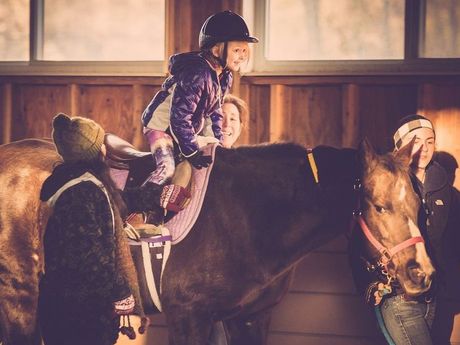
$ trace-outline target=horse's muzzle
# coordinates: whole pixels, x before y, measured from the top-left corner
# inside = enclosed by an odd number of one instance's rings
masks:
[[[428,291],[431,286],[432,281],[432,277],[433,271],[428,274],[417,264],[414,264],[407,267],[407,281],[402,284],[407,294],[414,296],[416,296]]]

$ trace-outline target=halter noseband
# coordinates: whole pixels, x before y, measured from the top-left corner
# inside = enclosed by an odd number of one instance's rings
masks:
[[[359,215],[357,218],[359,225],[366,237],[369,241],[378,251],[381,255],[379,261],[383,266],[387,266],[387,265],[391,260],[395,254],[406,248],[416,244],[417,243],[424,243],[424,239],[420,236],[416,236],[412,237],[393,247],[389,249],[384,246],[373,236],[368,227],[363,217]]]

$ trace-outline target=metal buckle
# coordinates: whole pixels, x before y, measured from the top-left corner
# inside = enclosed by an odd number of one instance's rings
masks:
[[[361,190],[362,186],[361,180],[358,178],[357,178],[354,183],[353,185],[353,189],[356,191],[357,191]]]
[[[353,210],[352,214],[353,214],[354,217],[357,217],[362,216],[363,213],[362,210],[358,209],[357,210]]]
[[[389,262],[390,262],[392,258],[391,254],[387,248],[384,248],[381,252],[382,257],[381,255],[380,261],[381,261],[383,265],[385,265]]]

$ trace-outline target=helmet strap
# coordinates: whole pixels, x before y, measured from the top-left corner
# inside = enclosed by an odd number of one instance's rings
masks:
[[[226,41],[225,40],[223,49],[220,59],[219,57],[220,63],[221,65],[224,70],[227,66],[228,48],[228,41]]]

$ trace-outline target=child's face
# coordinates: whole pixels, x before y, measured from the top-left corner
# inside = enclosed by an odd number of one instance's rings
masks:
[[[248,42],[238,41],[229,41],[227,48],[227,66],[231,71],[235,72],[239,71],[241,65],[247,61],[249,52],[249,47]]]

